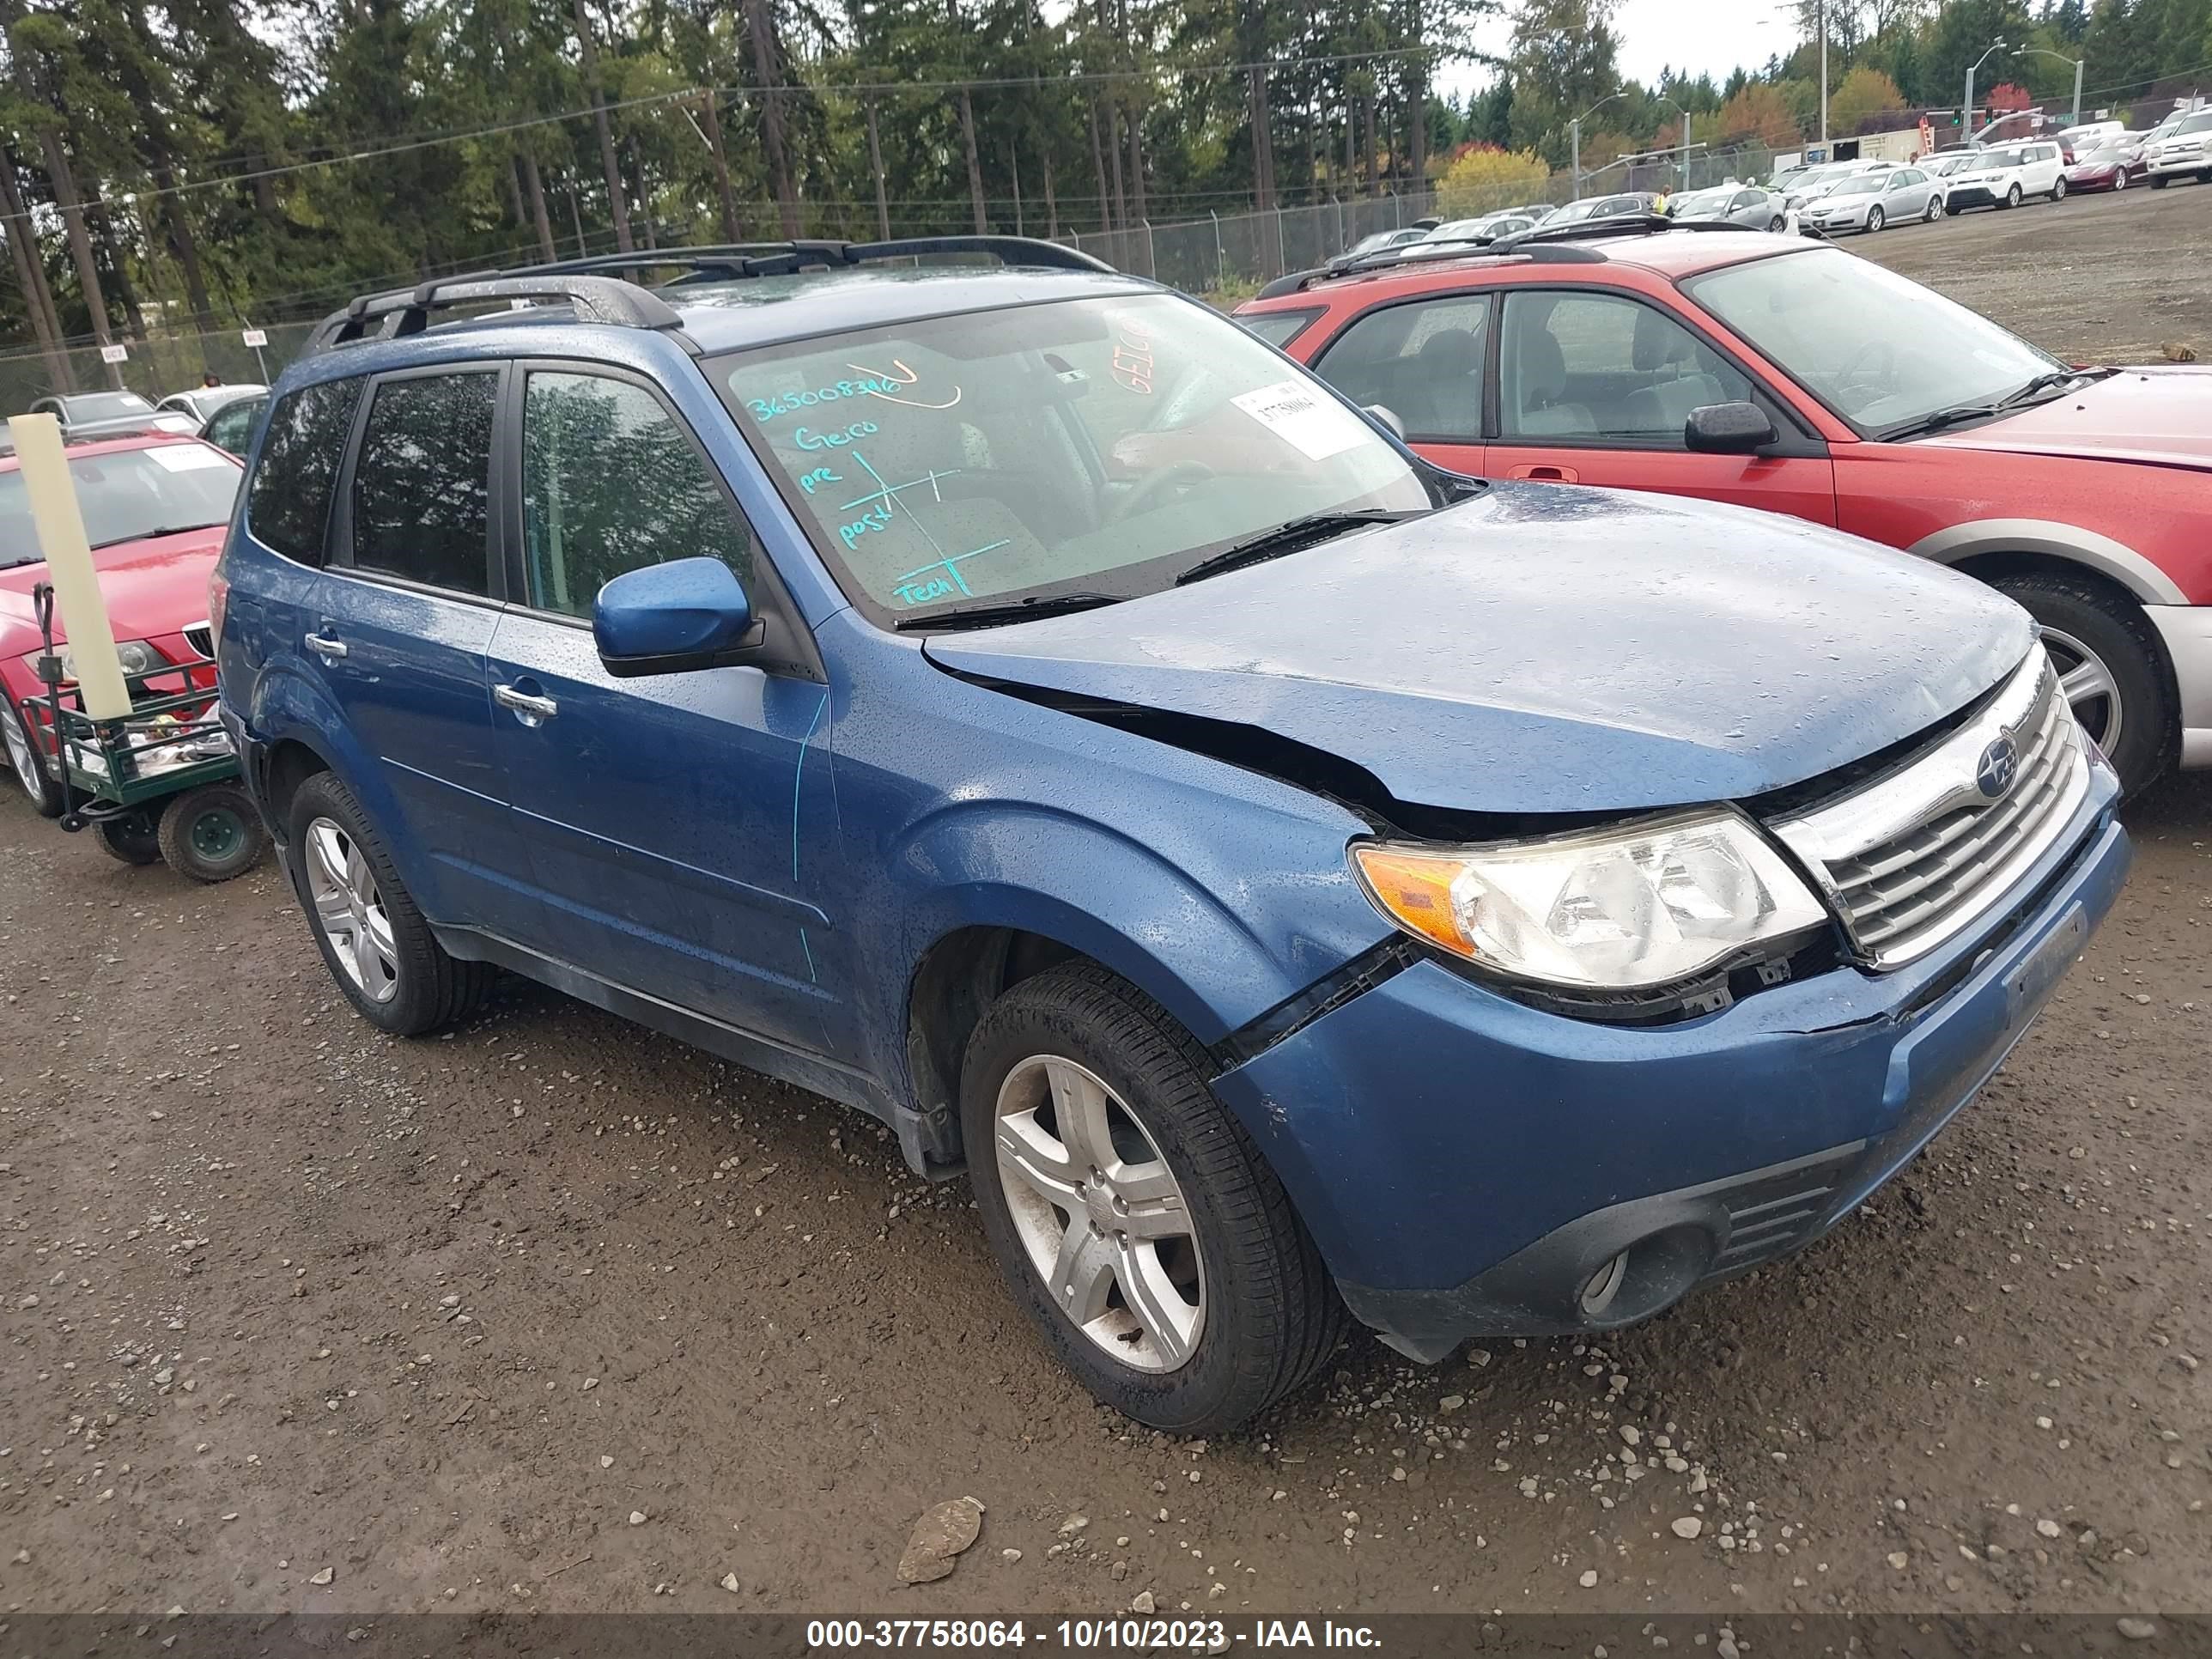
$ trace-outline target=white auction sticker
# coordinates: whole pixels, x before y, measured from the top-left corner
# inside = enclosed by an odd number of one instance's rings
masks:
[[[1371,435],[1358,417],[1297,380],[1285,380],[1232,398],[1233,404],[1273,431],[1310,459],[1319,460],[1348,449]]]
[[[145,452],[155,464],[173,472],[233,466],[234,463],[228,456],[213,448],[198,444],[179,445],[151,447]]]

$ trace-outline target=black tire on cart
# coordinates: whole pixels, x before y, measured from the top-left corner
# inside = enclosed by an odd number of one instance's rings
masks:
[[[243,788],[234,781],[203,785],[174,796],[162,811],[158,830],[160,854],[174,872],[191,880],[210,884],[230,880],[252,868],[266,850],[267,835],[257,811]]]
[[[49,818],[59,817],[63,809],[61,785],[48,775],[43,760],[20,709],[0,706],[0,741],[3,741],[9,767],[39,815]]]
[[[162,856],[156,824],[149,813],[139,811],[98,821],[95,836],[104,852],[125,865],[142,866],[159,862]]]

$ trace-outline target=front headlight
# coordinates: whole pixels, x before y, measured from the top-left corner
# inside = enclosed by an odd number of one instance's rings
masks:
[[[1756,829],[1735,811],[1700,810],[1547,839],[1456,848],[1364,842],[1352,848],[1352,862],[1370,898],[1393,924],[1461,957],[1516,979],[1584,990],[1637,990],[1687,980],[1753,946],[1820,927],[1827,915],[1812,892]]]
[[[118,641],[115,646],[122,672],[127,677],[150,673],[167,665],[167,661],[145,641]],[[76,678],[73,648],[65,647],[62,657],[64,676],[72,680]]]

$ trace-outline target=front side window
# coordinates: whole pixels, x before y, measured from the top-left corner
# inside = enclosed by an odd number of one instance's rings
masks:
[[[1984,404],[2012,393],[2065,365],[1984,317],[1903,276],[1837,249],[1814,249],[1725,267],[1691,278],[1682,285],[1692,298],[1846,419],[1871,434],[1911,426],[1942,410]]]
[[[422,584],[476,596],[489,594],[488,533],[489,477],[497,374],[478,372],[390,380],[378,385],[361,441],[351,492],[353,565]]]
[[[232,459],[203,445],[188,442],[76,457],[68,463],[88,541],[94,550],[147,538],[223,525],[232,516],[240,472]],[[0,568],[40,561],[24,479],[12,470],[0,474]]]
[[[1500,347],[1501,428],[1507,439],[1621,441],[1657,447],[1681,446],[1686,418],[1695,408],[1750,399],[1753,392],[1746,378],[1689,330],[1653,307],[1616,295],[1519,289],[1506,295]]]
[[[1402,452],[1332,393],[1218,313],[1169,295],[1135,292],[909,321],[736,355],[706,366],[726,387],[736,416],[846,592],[880,620],[1063,592],[1131,597],[1167,586],[1198,560],[1310,514],[1366,510],[1413,513],[1436,504],[1429,486]]]
[[[326,529],[344,450],[351,433],[363,383],[359,378],[322,382],[286,394],[276,403],[248,492],[247,524],[252,536],[267,547],[296,562],[320,566],[324,562]]]
[[[1398,417],[1410,438],[1468,443],[1481,443],[1482,398],[1491,299],[1486,294],[1472,294],[1394,306],[1369,312],[1345,331],[1316,364],[1317,370],[1358,404],[1385,407]]]
[[[526,380],[524,421],[523,520],[529,604],[538,609],[587,618],[600,588],[615,575],[652,564],[702,555],[720,558],[750,586],[753,539],[723,495],[696,446],[653,394],[633,384],[583,374],[536,372]]]

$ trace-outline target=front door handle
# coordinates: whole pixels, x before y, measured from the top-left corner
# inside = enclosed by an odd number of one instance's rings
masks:
[[[327,662],[344,658],[348,655],[348,647],[343,641],[333,636],[310,632],[303,635],[303,642]]]
[[[1578,472],[1573,468],[1554,464],[1528,464],[1511,467],[1508,475],[1511,479],[1518,480],[1573,483],[1579,481]]]
[[[514,711],[524,726],[534,727],[556,716],[559,711],[558,702],[553,697],[527,693],[513,684],[501,684],[494,685],[492,695],[495,702]]]

